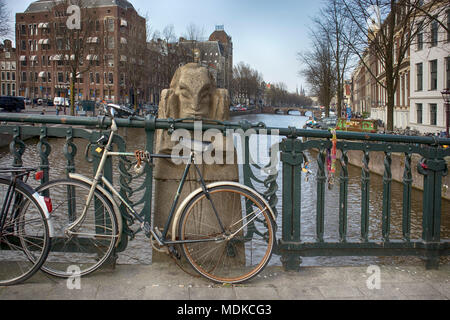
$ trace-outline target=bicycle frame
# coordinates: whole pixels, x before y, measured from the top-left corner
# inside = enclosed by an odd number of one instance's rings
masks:
[[[103,169],[109,156],[125,156],[130,157],[135,155],[134,153],[122,152],[114,152],[110,151],[115,132],[117,131],[117,127],[114,118],[112,118],[111,132],[109,136],[108,142],[104,148],[102,156],[93,181],[82,213],[79,218],[66,228],[65,232],[70,235],[77,226],[83,223],[86,216],[87,210],[94,196],[95,190],[101,181],[112,194],[116,196],[126,207],[133,217],[141,223],[141,227],[148,236],[152,235],[160,245],[165,245],[189,243],[202,242],[209,242],[225,240],[225,238],[216,239],[196,240],[171,241],[167,239],[168,232],[172,221],[185,183],[192,164],[194,166],[200,179],[202,189],[208,193],[205,181],[198,167],[194,162],[195,152],[191,152],[190,156],[176,156],[161,154],[151,154],[149,158],[188,160],[174,200],[165,226],[161,236],[159,236],[151,229],[149,224],[142,218],[138,214],[126,200],[119,193],[108,179],[103,176]],[[222,231],[226,231],[212,202],[213,210],[217,218]]]

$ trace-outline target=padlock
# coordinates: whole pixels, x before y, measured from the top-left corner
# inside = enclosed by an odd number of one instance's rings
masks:
[[[144,166],[137,164],[134,166],[134,170],[137,175],[139,175],[143,173],[144,171]]]

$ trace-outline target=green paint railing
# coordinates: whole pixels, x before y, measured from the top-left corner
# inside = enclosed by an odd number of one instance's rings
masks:
[[[337,131],[340,174],[337,180],[339,187],[338,229],[339,238],[338,242],[328,242],[324,240],[325,220],[325,189],[327,181],[326,166],[327,150],[332,148],[331,133],[325,131],[290,128],[268,128],[263,123],[206,121],[202,125],[202,130],[216,129],[225,133],[229,130],[251,130],[256,134],[276,134],[285,138],[278,144],[282,169],[282,186],[277,184],[278,170],[268,170],[265,179],[257,178],[252,170],[272,167],[251,163],[249,156],[249,136],[245,137],[243,146],[246,157],[243,167],[243,178],[245,184],[256,189],[266,198],[277,213],[277,190],[282,188],[281,235],[276,249],[286,269],[298,270],[302,257],[315,256],[418,256],[425,259],[427,268],[437,267],[441,256],[448,255],[450,251],[450,239],[441,239],[442,190],[444,177],[448,172],[445,158],[450,156],[450,140],[433,137],[391,135]],[[51,167],[48,158],[52,151],[48,138],[65,138],[64,152],[67,162],[66,169],[67,173],[76,171],[75,157],[78,151],[74,139],[80,138],[88,141],[87,161],[92,162],[94,171],[98,160],[95,156],[95,143],[112,122],[103,116],[99,118],[43,116],[20,114],[0,114],[0,133],[9,133],[12,137],[10,151],[14,158],[13,165],[20,166],[25,149],[24,136],[34,136],[39,138],[38,148],[40,157],[40,166],[45,172],[44,182],[48,180]],[[302,169],[305,159],[305,152],[317,151],[317,196],[315,242],[303,242],[301,237],[302,195]],[[369,209],[371,173],[369,167],[372,152],[384,152],[383,193],[380,241],[369,241]],[[360,241],[348,241],[349,151],[358,151],[362,153],[360,235]],[[391,227],[392,157],[393,153],[404,154],[402,224],[402,240],[390,239]],[[130,187],[134,178],[130,173],[133,163],[123,157],[119,162],[119,180],[114,182],[120,186],[121,194],[127,199],[137,190],[145,190],[144,196],[134,204],[143,206],[142,215],[149,214],[152,203],[152,169],[149,165],[143,174],[144,183],[135,190]],[[153,151],[155,129],[172,131],[178,129],[194,130],[194,122],[170,119],[157,119],[149,117],[136,119],[117,119],[118,127],[142,128],[146,136],[146,150]],[[417,169],[424,179],[422,230],[422,239],[411,239],[412,155],[419,155],[422,159]],[[128,239],[134,235],[125,223],[124,240],[118,251],[126,249]],[[125,141],[119,135],[114,142],[120,151],[125,151]],[[113,176],[113,165],[109,163],[104,173],[112,180]],[[123,217],[126,222],[129,217],[123,209]],[[144,216],[149,222],[151,216]]]

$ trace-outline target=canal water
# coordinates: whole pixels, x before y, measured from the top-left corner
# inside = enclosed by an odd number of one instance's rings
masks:
[[[303,176],[301,203],[301,236],[303,242],[315,242],[316,218],[316,203],[317,181],[314,174],[317,170],[316,154],[308,152],[307,156],[311,164],[310,168],[313,173],[307,178]],[[348,198],[348,241],[360,241],[361,208],[361,169],[350,165],[349,169]],[[417,263],[421,261],[417,258],[367,257],[312,257],[303,259],[302,266],[336,266],[409,263]],[[381,240],[382,190],[383,183],[382,177],[371,173],[370,191],[370,214],[369,239],[374,241]],[[339,218],[338,213],[339,191],[338,178],[336,183],[326,190],[325,199],[325,241],[337,242],[339,238]],[[258,122],[263,122],[269,127],[283,127],[294,126],[301,129],[308,119],[299,115],[275,115],[259,114],[232,117],[233,122],[247,120],[253,123]],[[131,241],[126,251],[119,256],[119,263],[137,263],[142,264],[151,263],[151,250],[149,241],[143,235],[138,235],[135,240]],[[402,221],[403,185],[394,181],[392,185],[391,220],[391,239],[402,239]],[[64,177],[67,163],[63,153],[65,139],[49,139],[52,150],[49,160],[51,168],[50,179],[60,179]],[[250,142],[251,156],[260,166],[268,164],[268,151],[270,146],[280,141],[281,137],[276,136],[270,137],[252,136]],[[413,189],[411,220],[411,239],[420,239],[422,232],[422,214],[423,192]],[[120,134],[127,140],[127,150],[132,151],[145,148],[145,136],[140,129],[121,129]],[[85,160],[84,153],[88,143],[82,140],[75,140],[77,148],[76,163],[77,172],[85,175],[92,176],[92,165]],[[37,139],[31,139],[26,142],[27,148],[23,158],[25,166],[37,166],[39,162],[39,154],[36,148]],[[442,224],[441,239],[450,239],[450,201],[443,200],[442,209]],[[278,202],[277,208],[278,214],[278,225],[281,226],[282,199],[282,176],[281,165],[278,163],[278,174],[277,181],[279,188],[277,192]],[[9,166],[12,162],[12,157],[9,153],[8,148],[0,148],[0,166]],[[259,178],[264,180],[267,176],[259,170],[255,169],[254,174]],[[273,256],[271,265],[281,265],[278,256]],[[132,183],[133,189],[140,186],[143,181],[138,179]],[[132,200],[139,200],[142,195],[138,193],[133,196]],[[281,227],[278,229],[278,238],[281,238]],[[239,146],[240,139],[236,138],[235,142]],[[446,257],[442,262],[449,262]],[[335,176],[339,178],[339,171]],[[117,159],[114,168],[117,168]],[[254,185],[259,189],[260,185]]]

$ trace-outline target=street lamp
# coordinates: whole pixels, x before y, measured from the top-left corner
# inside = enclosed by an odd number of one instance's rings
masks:
[[[443,97],[446,110],[446,132],[447,138],[450,137],[449,132],[450,114],[450,88],[446,88],[441,93]]]

